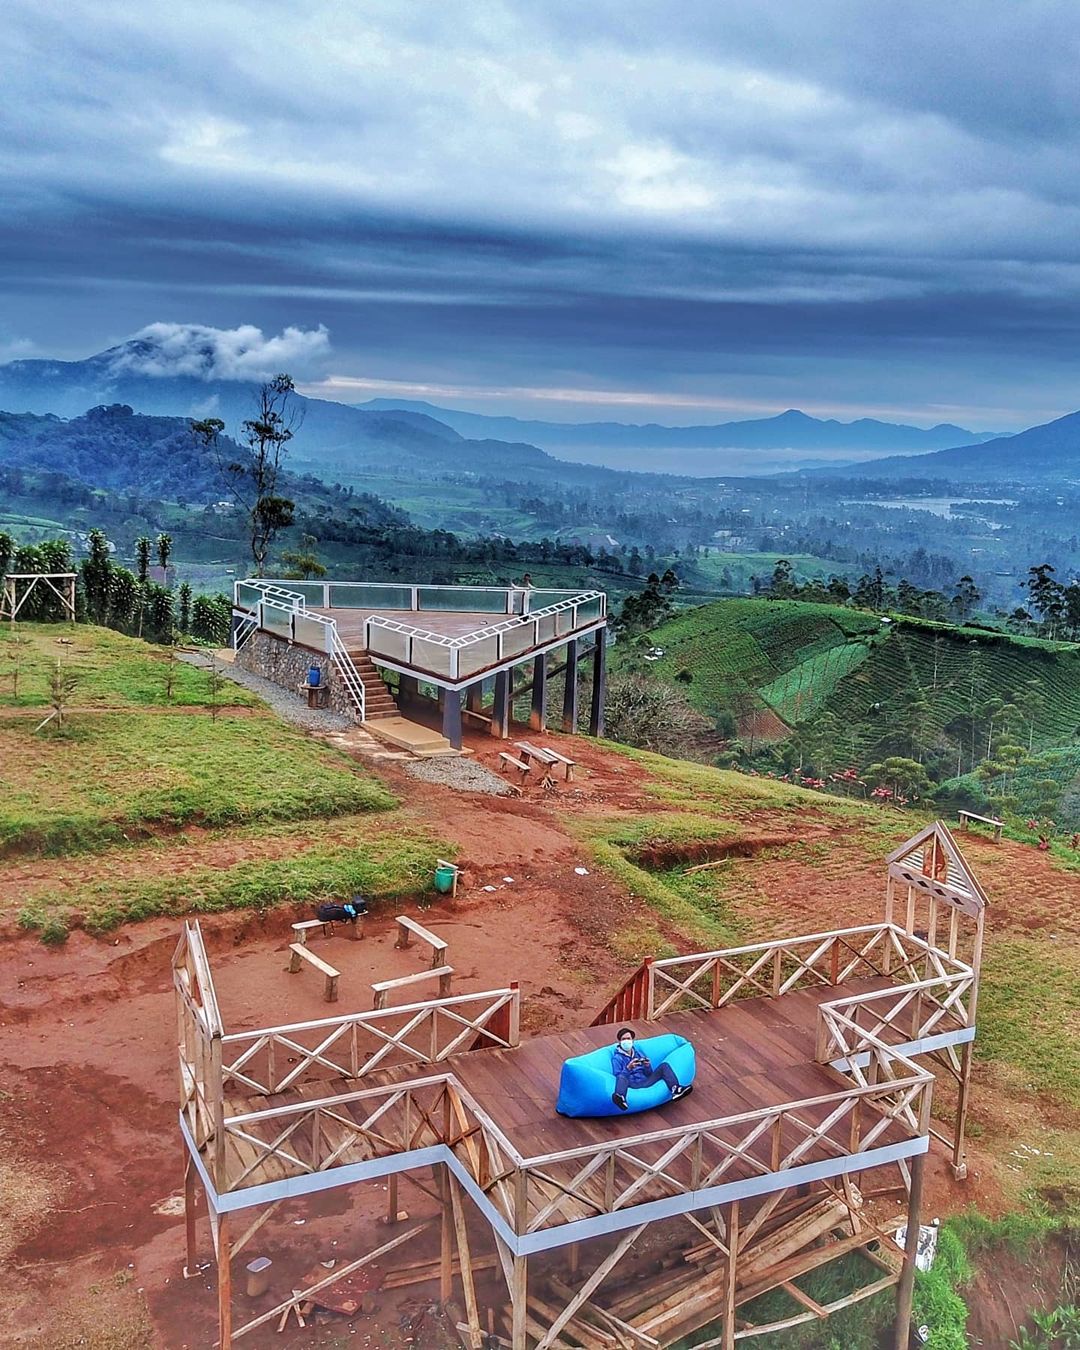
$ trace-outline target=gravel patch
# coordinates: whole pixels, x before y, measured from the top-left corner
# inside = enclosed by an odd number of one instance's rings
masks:
[[[510,784],[482,765],[466,757],[449,757],[437,759],[421,760],[408,763],[404,770],[409,776],[462,791],[476,792],[496,796],[507,796],[511,794]]]
[[[327,710],[310,709],[302,699],[273,682],[237,666],[219,660],[217,667],[222,677],[255,693],[282,719],[307,730],[319,732],[335,732],[355,729],[358,724],[346,716]],[[197,667],[208,669],[213,658],[210,653],[199,651],[178,653],[181,659]]]

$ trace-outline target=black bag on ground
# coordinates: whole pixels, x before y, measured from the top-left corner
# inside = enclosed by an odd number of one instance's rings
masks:
[[[358,917],[367,913],[367,899],[361,895],[356,895],[346,904],[342,905],[328,902],[320,904],[317,908],[317,918],[322,922],[355,922]]]

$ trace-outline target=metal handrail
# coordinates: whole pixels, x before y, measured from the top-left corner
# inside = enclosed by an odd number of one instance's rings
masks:
[[[487,627],[462,636],[455,637],[437,633],[379,615],[373,615],[365,621],[365,628],[375,627],[384,628],[421,640],[452,649],[461,649],[506,631],[519,628],[525,624],[541,620],[570,608],[575,608],[595,600],[600,600],[600,617],[606,617],[606,594],[598,591],[588,591],[526,614],[511,616]]]

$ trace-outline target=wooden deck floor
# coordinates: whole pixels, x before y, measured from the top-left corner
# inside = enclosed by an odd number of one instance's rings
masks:
[[[600,1119],[567,1119],[554,1113],[562,1059],[614,1042],[616,1027],[606,1026],[529,1039],[513,1050],[482,1050],[457,1055],[439,1065],[403,1066],[356,1080],[310,1081],[282,1096],[228,1100],[227,1116],[390,1085],[449,1071],[525,1158],[633,1139],[656,1131],[687,1130],[698,1124],[793,1101],[846,1092],[852,1080],[814,1059],[817,1004],[838,997],[837,988],[825,987],[811,991],[741,1001],[720,1010],[670,1014],[657,1023],[636,1028],[640,1036],[671,1031],[691,1039],[697,1052],[698,1072],[693,1094],[654,1111]],[[247,1186],[302,1175],[304,1170],[280,1155],[258,1161],[259,1152],[251,1143],[229,1137],[226,1163],[233,1182],[256,1161],[240,1185]],[[375,1155],[369,1139],[351,1142],[344,1126],[324,1120],[324,1130],[338,1132],[343,1149],[335,1165],[366,1161]],[[603,1202],[598,1178],[595,1196],[566,1204],[549,1222],[586,1217]],[[885,978],[849,981],[842,991],[851,995],[891,987]],[[674,1183],[665,1193],[687,1187],[688,1154],[668,1168]],[[845,1117],[828,1132],[832,1143],[847,1151],[851,1122]],[[534,1214],[558,1192],[536,1184],[529,1206]],[[723,1177],[726,1182],[753,1175],[761,1169],[741,1160]],[[769,1165],[770,1141],[766,1132],[750,1152],[756,1162]],[[635,1145],[635,1153],[651,1163],[669,1144]],[[883,1146],[906,1137],[906,1130],[891,1123],[876,1143]],[[817,1144],[800,1160],[806,1162],[836,1154],[836,1149]],[[372,1106],[345,1104],[340,1115],[359,1121]],[[805,1110],[805,1120],[816,1124],[825,1119],[829,1106]],[[257,1137],[274,1138],[281,1124],[251,1126]],[[784,1135],[785,1147],[792,1148],[802,1136],[792,1126]],[[872,1124],[877,1113],[869,1106],[864,1109],[863,1128]],[[640,1198],[656,1198],[666,1190],[660,1182]],[[735,1144],[744,1127],[717,1136]],[[288,1145],[300,1157],[303,1130]],[[416,1139],[415,1148],[438,1141],[434,1137]]]
[[[835,988],[824,989],[787,995],[777,1000],[761,998],[741,1001],[719,1011],[671,1013],[656,1023],[635,1026],[640,1037],[669,1032],[684,1036],[696,1046],[697,1074],[693,1094],[654,1111],[600,1119],[567,1119],[554,1113],[562,1060],[614,1042],[616,1026],[593,1027],[527,1041],[514,1051],[495,1050],[454,1057],[453,1072],[525,1157],[712,1120],[785,1102],[843,1091],[850,1086],[850,1078],[814,1061],[816,1005],[837,996]],[[851,981],[844,989],[856,994],[890,986],[888,979]]]
[[[365,650],[365,636],[364,625],[370,617],[384,617],[448,637],[464,637],[503,621],[511,616],[490,612],[422,611],[379,609],[357,609],[336,607],[312,610],[336,621],[340,638],[351,651]]]

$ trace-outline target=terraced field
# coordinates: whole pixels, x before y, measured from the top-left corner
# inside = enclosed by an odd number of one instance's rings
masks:
[[[722,600],[681,613],[652,633],[650,640],[665,652],[652,668],[663,677],[674,680],[684,671],[691,677],[685,687],[692,702],[706,715],[729,703],[733,689],[753,689],[784,721],[803,720],[823,705],[838,680],[865,660],[883,625],[877,616],[837,606],[751,599]]]
[[[843,607],[787,601],[729,599],[683,611],[647,638],[665,653],[649,669],[683,688],[692,702],[707,716],[728,708],[745,723],[753,711],[746,698],[775,714],[788,727],[804,726],[825,713],[851,762],[865,764],[883,755],[903,753],[916,722],[921,746],[953,746],[957,772],[965,772],[986,755],[986,741],[1000,732],[988,726],[986,707],[994,700],[1017,704],[1012,735],[1034,751],[1063,751],[1043,769],[1029,765],[1016,782],[1021,808],[1035,814],[1039,779],[1054,778],[1063,789],[1060,810],[1080,823],[1080,794],[1075,790],[1080,762],[1080,646],[897,618],[891,620]],[[615,664],[631,659],[619,652]]]
[[[1029,730],[1035,747],[1047,748],[1074,740],[1080,727],[1080,648],[986,634],[968,629],[923,627],[897,622],[886,641],[874,645],[861,665],[836,685],[825,705],[852,737],[853,749],[868,750],[910,721],[912,705],[922,700],[928,725],[937,733],[992,697],[1005,701],[1021,699],[1029,688],[1042,699],[1023,735],[1026,744]]]

